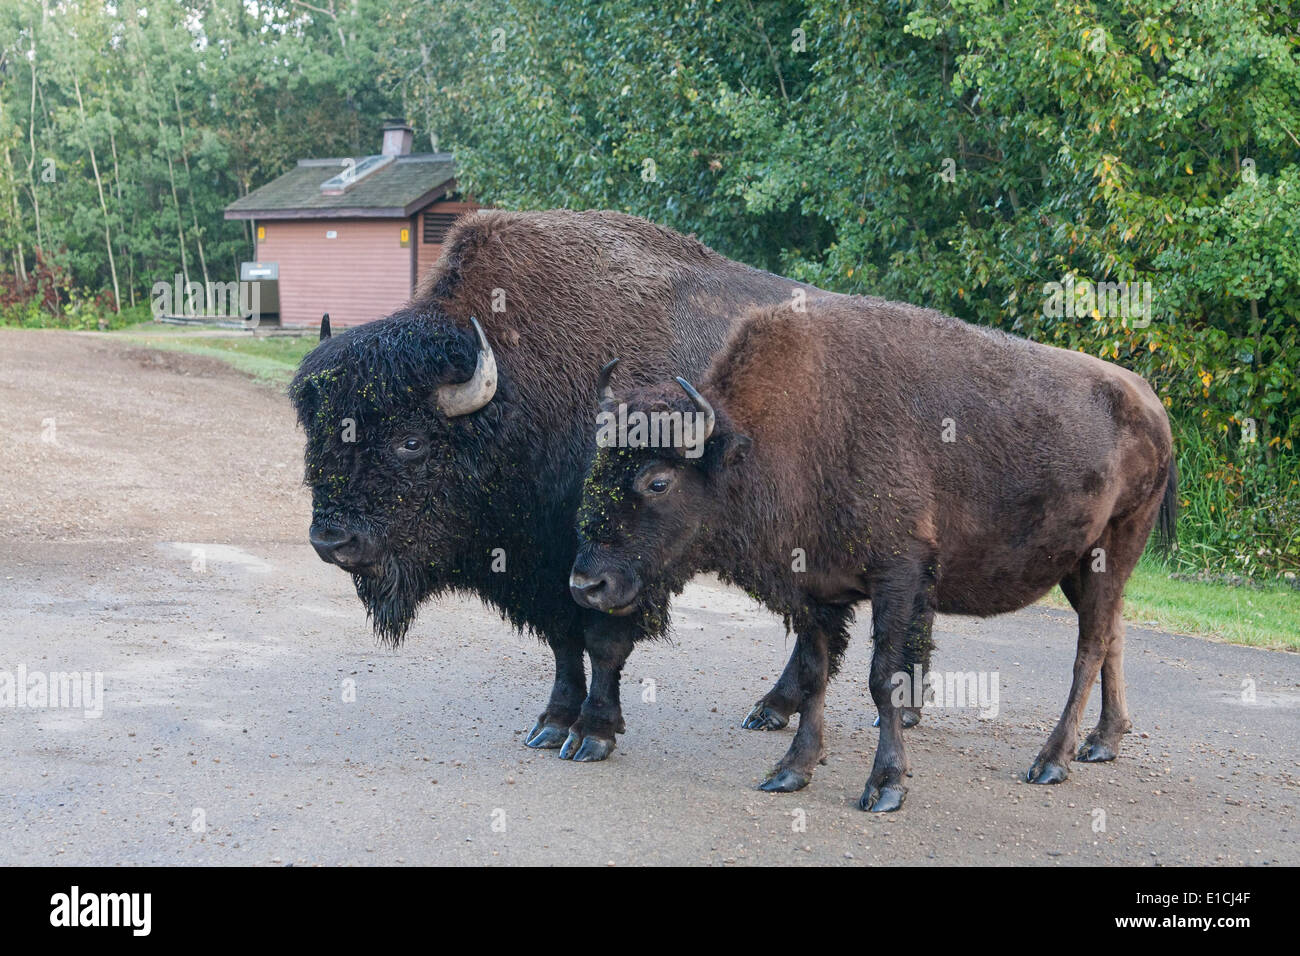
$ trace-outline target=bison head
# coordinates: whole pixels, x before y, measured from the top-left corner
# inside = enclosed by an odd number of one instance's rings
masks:
[[[598,438],[598,450],[585,481],[578,518],[579,550],[570,577],[571,594],[579,605],[617,615],[660,610],[669,594],[677,592],[698,569],[692,547],[701,532],[725,519],[725,472],[746,454],[751,440],[734,429],[725,413],[717,412],[686,380],[678,378],[676,384],[635,389],[617,397],[606,387],[601,405],[602,433]]]
[[[401,313],[331,338],[324,324],[321,344],[303,360],[289,391],[306,434],[305,483],[312,489],[314,510],[309,539],[321,558],[352,574],[356,589],[380,637],[396,645],[404,636],[422,599],[452,584],[466,541],[473,538],[473,491],[491,465],[489,450],[500,417],[495,360],[477,319],[466,329],[445,316]]]

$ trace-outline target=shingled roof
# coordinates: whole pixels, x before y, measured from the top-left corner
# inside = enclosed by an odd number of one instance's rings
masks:
[[[337,176],[351,164],[357,168],[366,158],[300,159],[296,167],[226,207],[225,219],[406,218],[435,200],[454,192],[454,162],[451,153],[427,153],[396,156],[393,162],[357,180],[340,193],[323,193],[320,185]]]

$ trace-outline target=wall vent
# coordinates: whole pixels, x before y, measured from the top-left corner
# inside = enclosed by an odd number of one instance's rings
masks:
[[[423,229],[423,243],[428,244],[441,244],[452,226],[459,217],[460,213],[437,213],[425,212],[424,216]]]

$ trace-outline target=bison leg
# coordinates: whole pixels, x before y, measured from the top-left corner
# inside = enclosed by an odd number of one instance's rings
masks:
[[[1102,691],[1102,708],[1098,726],[1086,737],[1075,758],[1083,762],[1100,762],[1114,760],[1118,755],[1122,738],[1133,727],[1127,708],[1123,667],[1123,653],[1124,633],[1122,619],[1117,611],[1115,626],[1103,661],[1101,673]]]
[[[909,635],[904,651],[903,671],[910,675],[919,673],[923,676],[929,672],[930,668],[932,646],[932,616],[931,623],[923,631],[919,629],[915,635]],[[906,705],[901,708],[900,722],[903,729],[908,729],[921,723],[922,703],[917,701],[914,705]],[[880,727],[879,713],[873,723],[873,727]]]
[[[537,749],[552,749],[561,747],[569,733],[569,728],[578,718],[582,703],[587,694],[587,687],[583,664],[583,643],[581,627],[577,626],[561,635],[549,637],[548,641],[555,656],[556,672],[552,691],[545,709],[526,738],[526,746]]]
[[[764,730],[778,730],[787,726],[790,717],[798,708],[800,699],[799,674],[802,637],[797,635],[795,646],[785,667],[773,688],[755,704],[742,724],[743,729]]]
[[[904,708],[894,702],[895,676],[903,668],[909,643],[914,644],[931,631],[935,609],[935,582],[932,562],[905,563],[878,582],[872,589],[873,633],[874,646],[869,686],[879,715],[879,740],[872,769],[859,802],[859,808],[872,812],[889,812],[901,808],[907,789],[902,780],[909,771],[902,736]]]
[[[760,789],[770,792],[794,792],[809,784],[814,769],[823,756],[824,714],[825,695],[833,658],[837,661],[847,641],[847,611],[836,608],[819,609],[815,622],[800,628],[792,663],[797,665],[796,676],[799,698],[799,722],[797,731],[789,749]]]
[[[622,732],[623,726],[619,690],[621,671],[634,645],[632,628],[618,619],[605,617],[589,627],[586,633],[586,649],[591,662],[591,677],[590,688],[577,719],[571,726],[559,754],[561,758],[584,762],[604,760],[615,749],[617,733]]]
[[[1103,560],[1099,562],[1097,549],[1089,549],[1076,570],[1062,582],[1062,589],[1079,615],[1079,633],[1072,685],[1062,716],[1026,775],[1027,782],[1037,784],[1060,783],[1068,777],[1068,762],[1075,757],[1078,727],[1092,687],[1101,671],[1103,683],[1103,701],[1100,722],[1078,751],[1077,759],[1091,762],[1115,759],[1123,736],[1131,727],[1126,704],[1123,670],[1123,640],[1122,599],[1125,584],[1137,562],[1154,519],[1153,509],[1148,523],[1143,515],[1138,520],[1112,524],[1097,544]]]
[[[798,709],[802,696],[799,680],[800,642],[804,639],[797,636],[795,646],[783,671],[773,688],[753,706],[742,725],[743,729],[768,730],[778,730],[787,726],[790,716]],[[830,633],[828,648],[828,679],[834,677],[844,650],[849,642],[846,628]],[[911,723],[904,722],[904,726],[913,726],[920,721],[920,707]]]

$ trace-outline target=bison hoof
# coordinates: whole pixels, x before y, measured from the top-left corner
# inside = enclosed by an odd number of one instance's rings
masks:
[[[767,731],[782,729],[788,725],[789,717],[773,708],[770,704],[760,700],[752,709],[742,724],[742,729],[761,730]]]
[[[1115,760],[1117,756],[1117,749],[1102,741],[1095,741],[1088,739],[1083,743],[1076,756],[1077,760],[1083,762],[1103,762]]]
[[[540,719],[529,733],[525,741],[526,746],[535,749],[552,749],[559,748],[565,740],[568,733],[568,728],[551,724],[545,724]]]
[[[582,737],[576,732],[571,731],[561,747],[559,755],[561,759],[570,759],[576,762],[591,762],[605,760],[615,748],[615,740],[590,736]]]
[[[760,790],[767,792],[795,792],[807,786],[811,779],[811,774],[791,768],[785,768],[778,771],[766,781],[759,786]]]
[[[917,707],[905,707],[901,708],[900,719],[900,724],[903,729],[908,729],[918,725],[921,721],[921,708]],[[873,727],[879,727],[880,723],[880,718],[878,713],[873,722]]]
[[[859,801],[859,808],[867,812],[880,813],[897,811],[903,804],[906,792],[906,788],[897,782],[880,787],[868,786]]]
[[[1068,769],[1064,764],[1039,757],[1031,767],[1025,777],[1027,783],[1044,785],[1049,784],[1057,784],[1066,780],[1069,774]]]

